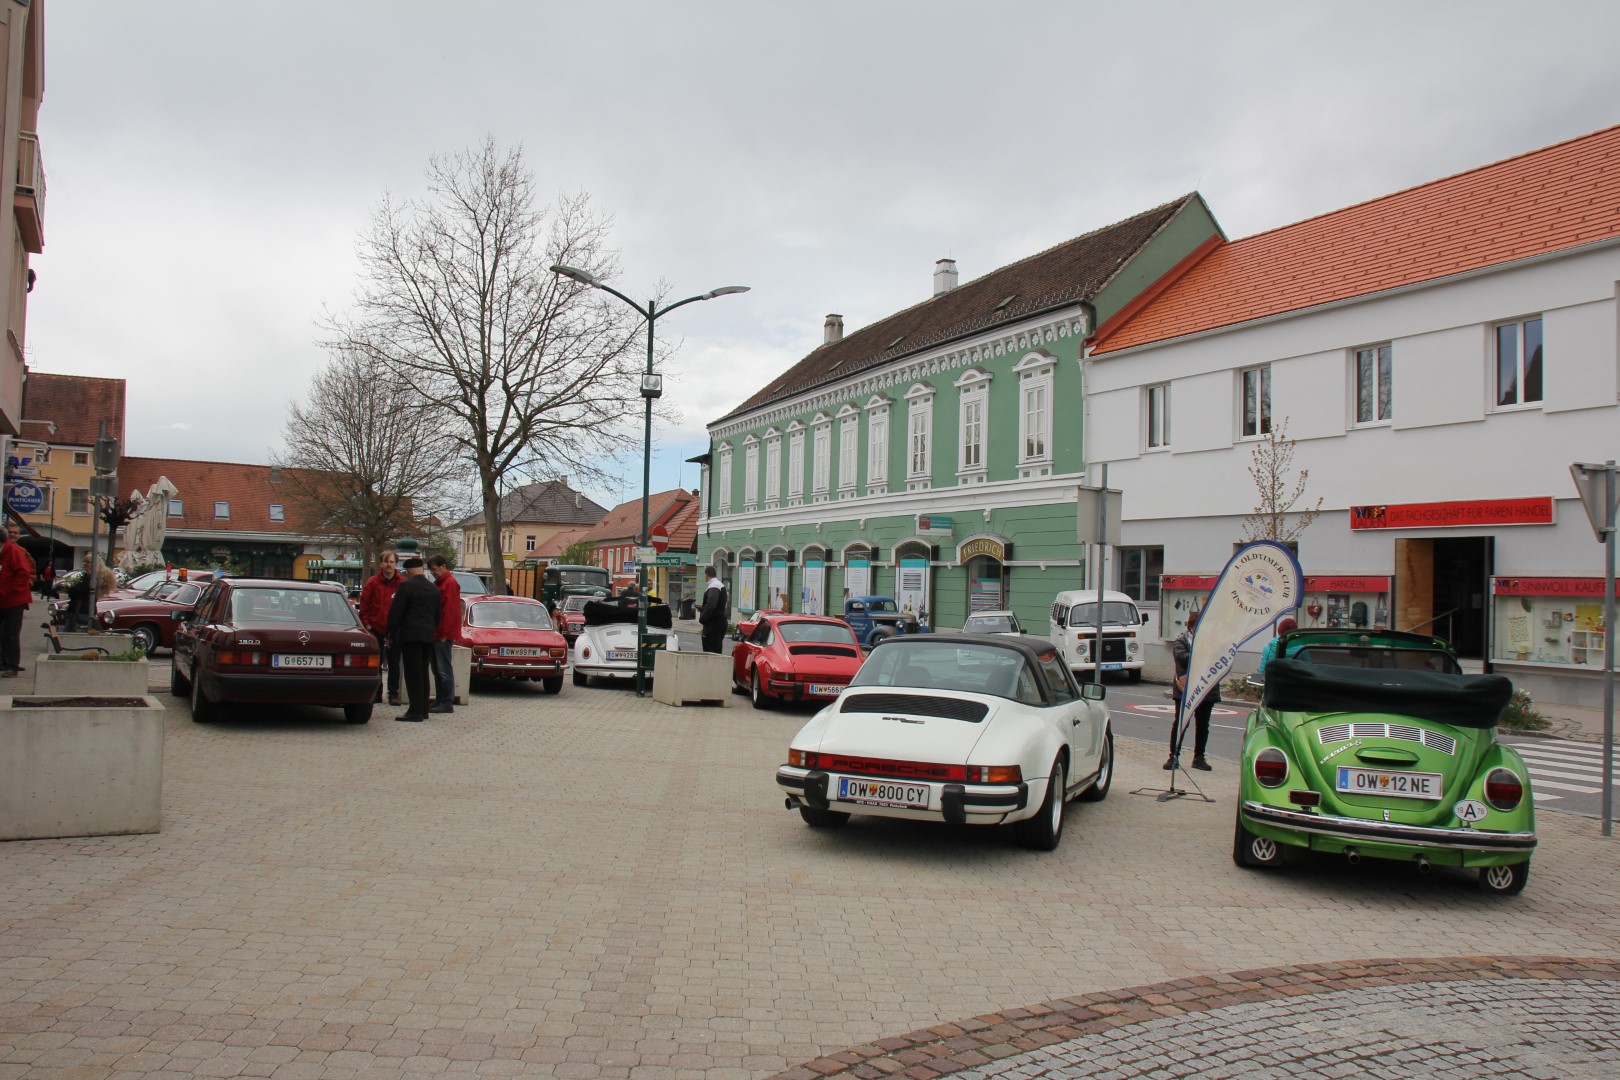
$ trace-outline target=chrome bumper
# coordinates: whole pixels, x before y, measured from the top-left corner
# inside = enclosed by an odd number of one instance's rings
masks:
[[[1485,851],[1531,851],[1538,845],[1534,832],[1493,832],[1469,828],[1434,827],[1333,816],[1269,806],[1252,801],[1245,801],[1241,808],[1243,816],[1254,823],[1343,839],[1397,844],[1426,848]]]

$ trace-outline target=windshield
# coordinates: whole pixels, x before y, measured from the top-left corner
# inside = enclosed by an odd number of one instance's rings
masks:
[[[550,616],[543,604],[500,601],[468,604],[468,622],[470,626],[490,628],[516,628],[536,630],[551,630],[553,626]]]
[[[1020,685],[1024,684],[1024,695],[1029,694],[1032,683],[1025,668],[1023,655],[1011,648],[939,641],[910,643],[903,645],[890,644],[878,648],[869,656],[850,685],[950,690],[1020,699]]]
[[[236,624],[311,623],[347,628],[358,625],[354,610],[340,593],[327,589],[297,589],[266,587],[234,588],[231,598],[231,619]]]
[[[586,604],[592,602],[596,597],[585,595],[567,597],[564,602],[564,611],[582,612]]]
[[[1104,625],[1137,625],[1140,621],[1134,605],[1127,603],[1110,601],[1103,604]],[[1095,627],[1097,606],[1095,601],[1076,605],[1070,609],[1067,625],[1071,627]]]
[[[155,585],[163,583],[167,580],[166,571],[159,570],[145,573],[134,578],[126,583],[126,588],[144,593]]]
[[[964,626],[964,633],[1016,633],[1018,629],[1014,626],[1013,619],[1009,616],[972,616]]]
[[[876,599],[867,601],[866,606],[867,611],[873,613],[896,613],[898,610],[895,601],[887,599]]]
[[[558,578],[562,586],[597,586],[605,588],[609,585],[609,572],[605,569],[571,569],[558,571]]]
[[[463,596],[483,595],[490,592],[482,579],[472,573],[463,571],[452,571],[453,576],[457,583]]]
[[[827,623],[790,621],[777,624],[777,629],[783,641],[790,644],[811,643],[836,644],[858,648],[858,644],[851,629],[847,625]]]

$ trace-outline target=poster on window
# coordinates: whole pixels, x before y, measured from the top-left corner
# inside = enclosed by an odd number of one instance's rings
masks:
[[[737,572],[737,595],[733,606],[738,611],[750,613],[756,610],[756,564],[750,559],[742,559]]]
[[[788,610],[788,594],[789,568],[785,560],[777,559],[771,561],[769,568],[769,598],[768,609]]]
[[[846,597],[871,595],[871,572],[870,561],[864,557],[848,559],[844,576]]]
[[[897,573],[896,602],[902,612],[915,615],[920,621],[926,623],[928,619],[927,602],[930,571],[929,559],[918,557],[901,558]]]
[[[975,576],[970,583],[970,612],[974,613],[999,610],[1003,608],[1000,576],[998,574],[991,576]]]
[[[819,615],[824,614],[825,570],[824,560],[819,559],[807,559],[804,564],[803,579],[801,589],[801,611],[806,614]]]

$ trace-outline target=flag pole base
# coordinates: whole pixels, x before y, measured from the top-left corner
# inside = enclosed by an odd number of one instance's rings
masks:
[[[1192,790],[1183,789],[1177,786],[1176,776],[1173,770],[1170,786],[1165,789],[1146,787],[1133,790],[1128,794],[1154,797],[1156,801],[1162,803],[1179,799],[1187,799],[1212,804],[1217,801],[1205,795],[1191,776],[1186,770],[1177,769],[1185,775]]]

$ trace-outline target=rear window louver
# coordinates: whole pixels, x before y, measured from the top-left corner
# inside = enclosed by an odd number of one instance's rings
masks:
[[[789,655],[820,655],[850,657],[855,657],[860,655],[853,646],[845,646],[821,644],[788,645]]]
[[[902,714],[934,716],[975,723],[982,722],[988,711],[988,704],[969,700],[897,693],[863,693],[851,694],[847,692],[839,701],[839,712],[845,713]]]

